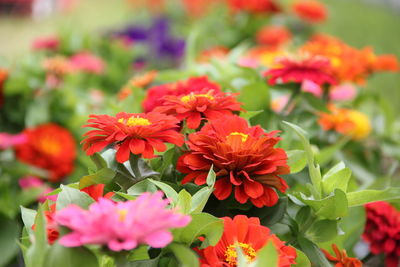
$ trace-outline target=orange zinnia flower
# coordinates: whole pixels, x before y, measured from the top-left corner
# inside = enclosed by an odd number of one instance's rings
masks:
[[[197,129],[200,125],[202,118],[211,119],[216,119],[225,115],[232,115],[232,111],[241,111],[240,103],[235,100],[234,95],[221,92],[215,92],[212,90],[205,89],[197,93],[193,93],[177,96],[165,96],[164,101],[162,105],[154,109],[154,111],[174,116],[181,121],[185,120],[189,129]]]
[[[16,157],[21,161],[46,170],[49,172],[49,180],[55,182],[60,180],[73,171],[74,165],[74,161],[76,157],[76,151],[75,140],[68,130],[52,123],[49,123],[33,128],[24,129],[23,133],[27,139],[25,143],[17,145],[15,148],[16,152]]]
[[[161,105],[164,101],[164,96],[170,95],[174,95],[176,96],[185,94],[196,93],[201,91],[205,89],[212,90],[215,92],[220,92],[220,87],[219,85],[208,80],[206,76],[200,77],[192,77],[187,80],[174,83],[165,84],[157,86],[152,87],[147,91],[147,95],[142,104],[144,111],[147,112],[152,111],[156,107]]]
[[[322,128],[326,131],[330,130],[334,130],[340,133],[348,136],[356,140],[363,139],[369,135],[371,131],[371,125],[368,117],[364,114],[358,111],[349,109],[337,108],[333,105],[331,105],[328,107],[331,113],[320,113],[320,117],[318,121]]]
[[[321,249],[329,261],[336,262],[335,267],[360,267],[362,266],[362,262],[358,259],[356,258],[348,257],[346,252],[344,249],[340,251],[336,244],[332,244],[332,247],[336,257],[331,255],[327,250],[323,249]]]
[[[121,112],[114,117],[107,115],[90,115],[89,124],[82,126],[96,128],[98,129],[89,131],[85,134],[86,138],[82,141],[84,150],[86,151],[87,155],[91,155],[102,150],[108,145],[113,145],[116,150],[116,160],[121,163],[125,162],[129,159],[130,153],[141,155],[145,158],[154,158],[154,147],[157,151],[161,152],[166,150],[165,142],[171,143],[180,146],[184,143],[183,135],[176,131],[179,121],[174,117],[154,112],[137,114]]]
[[[214,194],[220,200],[226,199],[231,195],[233,186],[236,200],[240,203],[246,203],[249,199],[256,207],[273,206],[278,202],[278,196],[274,188],[284,193],[288,187],[286,183],[279,175],[290,173],[287,163],[287,155],[283,149],[273,147],[279,142],[280,138],[273,135],[277,132],[265,133],[260,126],[249,127],[247,121],[237,116],[227,116],[213,121],[204,126],[199,132],[190,134],[188,144],[190,151],[178,159],[177,169],[181,172],[187,174],[182,181],[183,184],[192,181],[199,185],[205,184],[208,171],[212,165],[217,177]]]
[[[336,80],[334,78],[331,74],[330,62],[327,58],[316,56],[304,55],[304,57],[299,59],[295,59],[287,57],[279,58],[276,62],[280,64],[280,66],[270,69],[263,74],[269,78],[269,85],[275,85],[279,79],[282,83],[290,83],[288,82],[301,83],[307,81],[311,81],[319,85],[328,84],[336,84]]]
[[[4,86],[9,74],[8,75],[8,71],[5,69],[0,68],[0,108],[3,105],[4,101],[4,96],[3,94]]]
[[[210,246],[201,250],[195,249],[200,256],[200,262],[202,267],[219,267],[224,266],[229,267],[233,267],[237,266],[237,248],[240,247],[248,263],[257,258],[257,252],[269,242],[272,242],[277,250],[278,254],[278,267],[290,267],[291,265],[296,263],[295,260],[297,256],[296,250],[292,247],[286,246],[285,243],[273,234],[271,234],[270,229],[260,224],[259,218],[253,217],[249,218],[243,215],[237,215],[232,219],[228,217],[221,218],[224,220],[224,232],[219,242],[214,246]]]
[[[314,0],[297,0],[293,5],[293,10],[297,16],[306,21],[312,23],[319,23],[325,21],[327,17],[327,11],[325,7],[321,2]]]
[[[230,9],[234,12],[242,11],[251,13],[256,14],[271,13],[275,13],[280,11],[280,7],[279,6],[276,2],[275,0],[227,0],[229,5]]]
[[[262,45],[266,45],[268,47],[273,48],[277,48],[291,40],[292,36],[291,32],[285,27],[283,26],[274,25],[270,25],[262,28],[257,32],[256,37],[258,43]]]

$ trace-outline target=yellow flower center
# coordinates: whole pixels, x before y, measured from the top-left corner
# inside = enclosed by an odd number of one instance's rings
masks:
[[[50,137],[46,137],[38,141],[40,150],[49,155],[56,155],[60,152],[62,148],[61,144],[57,142]]]
[[[250,135],[239,132],[231,132],[227,137],[227,138],[231,136],[241,136],[241,138],[242,142],[246,142],[248,138],[248,136]]]
[[[201,97],[208,98],[210,100],[214,100],[214,98],[210,93],[204,94],[196,94],[193,93],[186,95],[182,97],[181,96],[181,101],[185,103],[187,103],[191,101]]]
[[[147,119],[139,117],[137,117],[133,116],[126,120],[125,118],[121,118],[117,121],[120,123],[122,123],[130,127],[133,126],[144,126],[151,125],[151,122]]]
[[[120,221],[124,221],[128,213],[128,210],[124,209],[120,209],[119,211],[118,209],[119,219]]]
[[[254,260],[256,256],[256,252],[253,247],[249,244],[239,242],[238,244],[232,245],[227,246],[226,250],[225,251],[225,262],[232,266],[237,266],[237,257],[238,257],[236,248],[240,247],[241,248],[243,252],[246,259],[247,263],[249,263]]]

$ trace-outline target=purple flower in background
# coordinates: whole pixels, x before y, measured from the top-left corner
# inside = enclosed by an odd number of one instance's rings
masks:
[[[185,46],[185,41],[174,37],[170,31],[170,24],[167,18],[161,17],[154,20],[150,27],[131,25],[120,31],[115,32],[113,36],[122,38],[132,42],[132,43],[145,45],[149,50],[146,60],[167,60],[174,64],[178,64],[183,57]]]

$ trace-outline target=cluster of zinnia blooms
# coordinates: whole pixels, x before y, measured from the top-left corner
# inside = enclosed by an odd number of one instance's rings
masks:
[[[53,182],[57,182],[62,180],[66,176],[72,172],[74,168],[74,162],[77,154],[75,141],[71,133],[66,129],[54,123],[48,123],[35,127],[25,129],[22,133],[25,137],[25,142],[16,145],[15,150],[17,159],[23,162],[48,171],[48,179]]]
[[[330,60],[331,64],[332,73],[336,80],[340,82],[352,82],[361,84],[365,83],[366,78],[373,73],[379,71],[399,71],[398,61],[394,55],[384,55],[378,56],[374,54],[372,48],[367,47],[360,50],[350,46],[338,39],[332,36],[320,34],[317,34],[301,47],[300,46],[300,51],[314,55],[322,56]]]
[[[400,211],[387,202],[380,201],[376,202],[370,203],[365,206],[367,214],[367,219],[364,232],[362,236],[365,241],[370,244],[370,250],[372,254],[384,254],[386,258],[386,267],[398,267],[400,262]]]
[[[204,249],[195,249],[200,257],[200,262],[202,267],[218,267],[220,266],[233,267],[237,266],[238,259],[237,248],[241,249],[248,263],[256,259],[259,250],[270,242],[275,246],[278,254],[278,267],[290,267],[291,265],[296,263],[297,254],[295,248],[288,246],[276,236],[270,232],[270,229],[261,225],[259,219],[254,217],[249,218],[243,215],[237,215],[232,219],[228,217],[223,217],[224,225],[224,232],[219,242],[214,246],[210,246]]]
[[[372,127],[369,118],[364,114],[356,110],[342,108],[338,108],[332,104],[328,106],[330,113],[321,112],[319,115],[319,119],[318,122],[325,131],[332,130],[347,136],[355,140],[360,140],[365,138],[371,133]]]
[[[173,238],[170,229],[184,227],[191,221],[191,217],[166,208],[170,201],[162,198],[164,193],[159,191],[154,193],[145,192],[134,200],[129,200],[125,202],[115,202],[106,198],[100,198],[94,203],[90,205],[88,211],[76,205],[71,205],[57,212],[54,218],[57,224],[66,227],[72,231],[61,237],[59,243],[68,247],[75,247],[88,244],[101,245],[106,245],[112,251],[131,250],[143,243],[155,248],[162,248],[169,244]]]

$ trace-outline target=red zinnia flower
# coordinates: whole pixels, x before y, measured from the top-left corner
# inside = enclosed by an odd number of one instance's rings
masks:
[[[74,167],[74,161],[76,157],[76,152],[75,141],[69,131],[62,127],[52,123],[49,123],[33,128],[24,129],[23,133],[27,139],[25,143],[15,146],[16,156],[21,161],[46,170],[49,172],[49,180],[54,182],[59,181],[65,176],[71,173]]]
[[[210,82],[206,76],[201,77],[192,77],[185,81],[181,81],[176,83],[165,84],[153,87],[148,90],[146,97],[142,105],[146,113],[147,112],[152,111],[156,107],[161,105],[164,101],[163,97],[167,95],[176,95],[176,96],[185,94],[196,93],[201,91],[205,89],[212,90],[215,92],[220,92],[220,85]]]
[[[284,193],[288,187],[286,183],[279,175],[286,174],[290,172],[285,151],[280,148],[273,148],[281,138],[273,136],[277,132],[265,133],[260,126],[249,127],[247,121],[237,116],[227,116],[220,119],[212,121],[204,126],[199,132],[190,134],[188,144],[190,151],[179,158],[177,168],[181,172],[187,174],[181,183],[186,183],[193,180],[198,185],[205,184],[208,171],[212,164],[217,177],[214,194],[220,200],[228,198],[232,192],[232,185],[235,189],[235,199],[241,203],[246,203],[249,199],[256,207],[273,206],[279,200],[274,188]]]
[[[110,199],[115,195],[113,194],[115,193],[111,192],[104,194],[104,189],[105,185],[103,184],[95,184],[84,188],[79,191],[81,191],[86,193],[96,201],[101,197],[108,198],[106,199]]]
[[[278,62],[281,66],[271,69],[265,72],[264,75],[270,77],[268,81],[270,85],[275,85],[279,78],[283,83],[293,82],[297,83],[301,83],[307,80],[311,81],[319,85],[328,84],[336,84],[336,81],[332,75],[331,76],[330,61],[324,57],[316,56],[307,56],[306,58],[298,60],[293,59],[287,57],[278,59]]]
[[[315,0],[298,0],[300,1],[296,1],[293,5],[293,10],[297,16],[306,21],[312,23],[319,23],[325,21],[327,17],[327,11],[324,5],[320,2]]]
[[[269,25],[262,28],[257,32],[256,38],[258,43],[262,45],[264,45],[270,48],[276,48],[288,42],[292,38],[292,34],[291,33],[286,27],[282,26],[273,25]]]
[[[215,92],[212,90],[205,89],[195,94],[193,92],[189,94],[177,96],[165,96],[163,104],[154,109],[154,111],[174,116],[181,121],[186,119],[187,125],[190,129],[197,129],[200,125],[202,118],[215,119],[225,115],[232,115],[232,111],[241,111],[240,103],[236,101],[233,95],[220,92]]]
[[[275,0],[227,0],[228,4],[232,11],[236,12],[241,11],[247,12],[255,14],[270,13],[275,13],[280,11],[280,7],[278,5]]]
[[[362,236],[364,240],[370,244],[370,250],[372,254],[377,254],[384,253],[386,256],[386,267],[395,267],[399,266],[400,258],[400,212],[387,202],[380,201],[366,204],[367,220],[364,232]]]
[[[96,130],[92,130],[83,135],[87,137],[82,141],[84,150],[86,150],[87,155],[91,155],[102,150],[108,145],[113,144],[117,151],[116,156],[116,160],[121,163],[125,162],[129,159],[130,153],[141,155],[145,158],[154,158],[154,147],[158,152],[166,151],[166,146],[164,142],[171,143],[180,146],[184,143],[184,139],[182,135],[176,131],[178,120],[172,116],[168,116],[160,113],[152,112],[145,114],[139,114],[120,112],[114,117],[107,115],[90,115],[89,124],[82,126],[97,128]]]
[[[31,45],[33,50],[53,51],[57,51],[59,49],[60,45],[60,39],[57,37],[59,36],[48,36],[44,37],[41,37],[34,40]]]
[[[336,257],[331,255],[327,250],[323,249],[321,249],[329,261],[331,261],[336,262],[335,267],[360,267],[362,266],[362,262],[358,259],[356,258],[348,257],[346,252],[344,249],[340,251],[336,244],[332,244],[332,247]]]
[[[219,242],[214,246],[210,246],[201,250],[195,249],[200,256],[200,262],[202,267],[222,267],[220,266],[232,267],[237,266],[237,253],[236,248],[240,246],[248,262],[253,261],[257,256],[257,252],[269,242],[272,242],[277,250],[278,254],[278,267],[290,267],[291,265],[296,263],[295,260],[297,256],[296,250],[292,247],[288,246],[276,236],[270,233],[270,229],[261,225],[259,219],[254,217],[249,218],[243,215],[237,215],[232,219],[228,217],[221,218],[224,220],[224,232]]]

